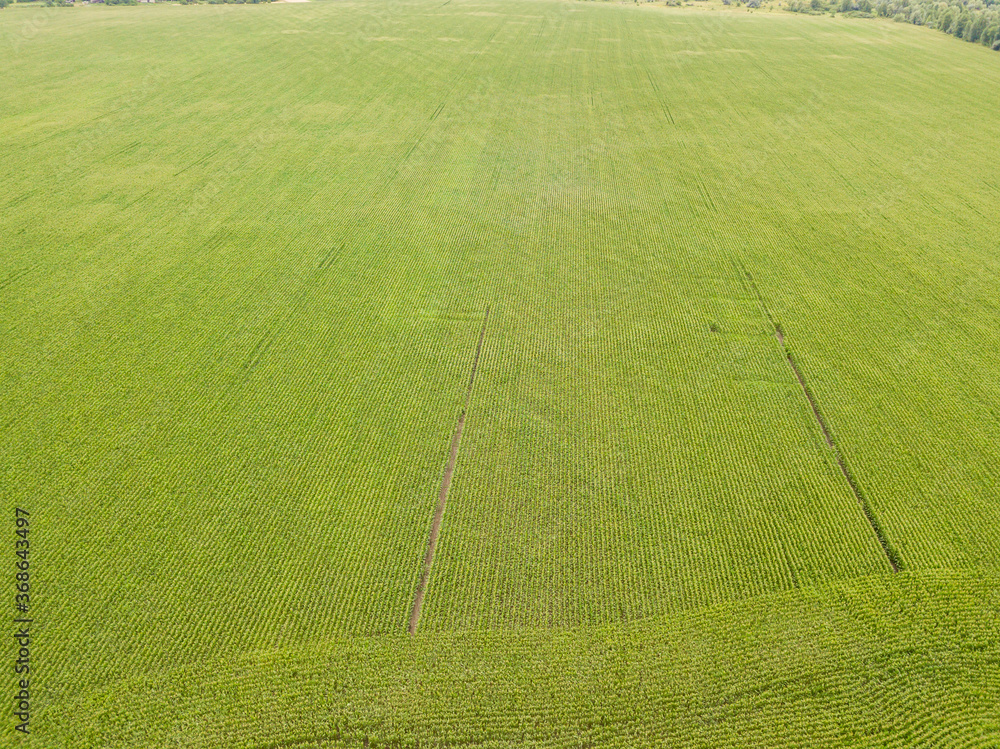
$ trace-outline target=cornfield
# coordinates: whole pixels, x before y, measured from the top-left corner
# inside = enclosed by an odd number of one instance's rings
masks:
[[[0,11],[0,37],[9,43],[0,102],[0,328],[0,493],[32,516],[32,613],[39,643],[32,740],[36,746],[566,746],[789,743],[996,743],[996,573],[1000,550],[1000,182],[996,162],[1000,68],[990,50],[910,25],[706,6],[671,8],[562,0],[322,0],[303,4],[42,8],[19,4]]]

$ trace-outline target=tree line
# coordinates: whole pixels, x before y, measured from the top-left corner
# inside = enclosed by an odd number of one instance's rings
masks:
[[[791,0],[786,7],[793,12],[813,13],[841,12],[849,16],[890,18],[898,22],[910,23],[940,30],[970,42],[982,44],[1000,51],[1000,0],[874,0]]]

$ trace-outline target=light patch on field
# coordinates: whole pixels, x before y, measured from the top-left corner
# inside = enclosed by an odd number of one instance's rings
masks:
[[[447,42],[460,42],[464,40],[460,39],[451,37],[438,37],[437,39],[438,41]]]
[[[368,41],[405,41],[405,38],[397,37],[383,36],[378,37],[370,37]]]
[[[722,53],[736,53],[740,54],[749,53],[751,50],[739,49],[735,49],[723,48],[725,49],[709,50],[690,50],[692,49],[678,50],[666,54],[698,56],[719,54]]]
[[[502,16],[506,18],[515,18],[538,19],[544,18],[540,15],[512,14],[505,14],[488,11],[473,11],[471,12],[466,12],[465,15],[484,17],[493,17]]]
[[[832,43],[843,43],[843,42],[878,45],[884,45],[894,43],[890,40],[885,38],[863,37],[852,37],[846,40],[841,33],[824,31],[816,34],[817,38],[828,40]],[[882,27],[882,31],[895,30],[892,25]]]
[[[328,122],[335,121],[351,110],[348,106],[331,102],[320,102],[317,103],[301,105],[296,111],[297,117],[300,121],[305,121]]]

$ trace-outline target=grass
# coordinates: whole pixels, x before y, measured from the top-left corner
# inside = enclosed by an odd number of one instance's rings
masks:
[[[541,648],[583,648],[550,675],[553,690],[570,688],[595,631],[623,639],[622,668],[640,669],[648,631],[698,625],[711,609],[728,637],[770,644],[745,618],[758,601],[777,601],[782,626],[795,627],[810,591],[849,586],[856,612],[882,594],[958,624],[936,649],[961,657],[965,631],[984,632],[1000,543],[997,344],[1000,184],[993,155],[1000,131],[994,104],[1000,71],[991,51],[924,29],[874,21],[572,2],[385,2],[261,6],[12,7],[0,12],[0,37],[11,51],[1,94],[0,254],[0,493],[33,515],[33,599],[43,665],[35,683],[35,741],[41,746],[183,744],[205,725],[205,746],[260,746],[285,740],[279,717],[244,735],[212,733],[210,717],[242,706],[203,691],[237,654],[252,653],[239,699],[265,700],[271,659],[310,648],[385,648],[387,662],[478,632],[454,658],[473,670],[537,637]],[[491,310],[415,645],[404,639],[437,499],[487,307]],[[90,696],[140,710],[142,689],[187,662],[193,713],[131,713],[102,724]],[[907,676],[866,726],[890,736],[933,663],[906,660]],[[684,729],[683,708],[629,722],[640,691],[612,710],[608,737]],[[986,674],[997,644],[985,634],[983,649],[951,677],[965,691],[996,690]],[[839,454],[906,571],[897,577],[836,462]],[[364,724],[374,736],[445,736],[433,724],[383,718]],[[829,640],[842,654],[888,646],[846,625]],[[327,713],[321,673],[301,702],[309,730]],[[955,735],[987,746],[988,713],[976,706]],[[705,742],[738,743],[740,717],[724,712]],[[785,354],[797,362],[836,445],[831,450]],[[946,579],[947,592],[910,602],[906,580]],[[387,673],[370,666],[362,690],[392,715],[381,696]],[[857,679],[858,662],[841,655],[836,679]],[[713,671],[703,689],[743,690]],[[853,685],[829,705],[851,717]],[[904,651],[913,630],[890,616]],[[508,718],[491,742],[515,742]],[[541,696],[523,714],[548,720]],[[799,663],[810,651],[797,640],[787,657]],[[951,719],[945,700],[925,720]],[[434,704],[457,711],[459,691]],[[780,682],[780,667],[761,676],[761,685]],[[551,742],[558,720],[536,735]],[[980,603],[952,607],[966,592]],[[533,689],[525,673],[508,682]]]

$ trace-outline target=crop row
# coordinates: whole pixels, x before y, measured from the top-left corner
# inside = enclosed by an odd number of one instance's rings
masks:
[[[686,746],[846,746],[871,745],[903,747],[936,742],[987,746],[996,740],[995,705],[1000,695],[1000,681],[989,665],[997,656],[992,595],[997,579],[966,573],[903,574],[779,594],[655,622],[553,631],[439,633],[417,637],[341,638],[313,647],[254,654],[231,662],[179,667],[156,678],[116,684],[46,715],[47,738],[81,747],[163,746],[180,733],[189,747],[285,745],[322,747],[511,746],[627,746],[662,742]]]

